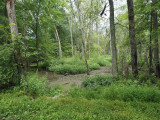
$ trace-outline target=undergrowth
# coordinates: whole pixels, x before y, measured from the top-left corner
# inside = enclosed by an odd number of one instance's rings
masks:
[[[53,96],[59,93],[55,87],[53,90],[51,95],[48,91],[53,89],[48,88],[47,85],[46,78],[40,78],[36,75],[30,75],[29,81],[28,88],[21,86],[23,88],[16,87],[13,89],[4,92],[4,91],[0,93],[0,119],[21,119],[26,120],[31,119],[40,120],[38,119],[57,120],[65,119],[74,120],[127,120],[131,119],[148,120],[156,120],[160,119],[160,91],[157,86],[152,86],[141,84],[135,81],[129,80],[123,80],[119,78],[114,78],[110,76],[104,75],[98,75],[91,77],[87,77],[85,82],[83,82],[83,88],[77,88],[71,89],[66,95],[56,98],[58,99],[54,99],[50,96]],[[36,95],[35,99],[30,95]]]
[[[67,58],[60,60],[56,60],[52,61],[50,65],[49,70],[59,74],[67,74],[65,73],[71,74],[75,74],[84,73],[87,71],[86,67],[85,62],[84,60],[80,60],[80,59],[75,57],[73,58]],[[90,58],[90,60],[88,60],[89,69],[91,70],[95,70],[100,69],[100,66],[106,66],[106,65],[110,66],[110,58],[108,55],[107,57],[103,56],[98,56],[94,58]]]

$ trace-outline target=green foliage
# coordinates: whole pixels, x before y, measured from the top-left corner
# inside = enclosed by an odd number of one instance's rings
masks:
[[[49,70],[59,74],[66,74],[64,73],[75,74],[84,73],[86,72],[86,68],[85,61],[83,60],[81,60],[77,57],[73,57],[75,58],[68,58],[60,60],[56,60],[52,61],[50,65]],[[89,60],[88,61],[89,69],[91,70],[95,70],[100,69],[100,64],[101,66],[108,65],[110,64],[110,59],[107,58],[106,60],[104,56],[101,57],[101,56],[98,58],[92,58]]]
[[[43,61],[39,62],[39,68],[43,70],[48,70],[49,66],[49,62],[47,61],[45,61],[41,62]]]
[[[92,77],[88,77],[88,75],[83,82],[82,85],[83,87],[87,87],[95,90],[96,89],[102,86],[108,86],[112,84],[116,79],[111,76],[105,75],[96,75]]]
[[[70,95],[73,97],[82,97],[88,99],[97,99],[114,100],[127,101],[133,101],[150,102],[154,102],[159,103],[160,101],[160,90],[159,90],[155,87],[150,87],[136,86],[130,85],[132,86],[124,85],[118,85],[113,84],[113,85],[106,87],[102,87],[94,91],[90,89],[84,89],[86,88],[80,89],[76,89],[70,92]]]
[[[54,73],[63,74],[67,73],[72,74],[76,74],[85,73],[86,72],[86,68],[85,65],[80,65],[82,66],[75,65],[66,64],[62,65],[57,65],[52,68],[50,68],[50,70],[56,72]]]
[[[70,59],[65,59],[52,61],[51,66],[50,64],[49,70],[59,74],[66,74],[64,73],[72,74],[85,73],[86,71],[86,67],[84,63],[78,59],[76,58],[68,58]]]
[[[160,106],[158,103],[132,102],[115,101],[97,100],[90,100],[75,98],[68,97],[62,98],[55,100],[50,99],[52,98],[40,97],[34,100],[31,100],[30,96],[19,94],[18,96],[16,92],[15,94],[0,94],[0,101],[1,105],[0,110],[0,117],[3,119],[21,119],[25,120],[32,119],[40,119],[55,120],[59,119],[80,120],[113,120],[117,119],[124,120],[132,119],[151,120],[155,120],[160,118],[160,111],[159,113]]]
[[[48,87],[48,81],[46,76],[42,77],[38,77],[38,72],[35,73],[37,74],[32,74],[28,76],[28,81],[22,81],[21,86],[26,92],[33,96],[42,96],[44,95],[49,96],[53,96],[60,92],[59,90],[56,90],[53,88]]]
[[[0,45],[0,57],[1,55],[0,60],[0,88],[3,88],[18,84],[17,77],[17,70],[14,58],[13,49],[11,45],[6,44],[4,45]]]
[[[160,91],[155,87],[144,87],[138,86],[140,87],[134,86],[120,86],[114,85],[104,89],[103,94],[103,98],[113,100],[131,101],[135,101],[148,102],[155,102],[159,103],[160,101]]]
[[[160,79],[157,83],[157,87],[160,89]]]
[[[91,56],[93,57],[88,60],[89,64],[92,63],[96,63],[100,65],[101,66],[110,66],[112,61],[111,56],[107,55],[109,56],[101,56],[94,54],[96,55]]]
[[[141,73],[143,74],[139,74],[138,79],[139,82],[142,83],[148,83],[152,84],[153,83],[157,83],[158,79],[159,78],[155,78],[157,77],[153,74],[149,75],[151,74]]]
[[[131,81],[127,84],[123,84],[122,81],[116,81],[110,76],[95,76],[88,79],[98,82],[98,78],[99,79],[99,83],[105,81],[108,77],[108,81],[112,79],[112,84],[107,83],[108,86],[100,87],[96,90],[85,88],[79,88],[71,89],[67,95],[61,96],[55,99],[54,97],[48,97],[48,92],[49,91],[45,92],[46,78],[40,78],[36,75],[30,75],[29,81],[31,81],[27,91],[32,91],[27,93],[25,88],[25,90],[20,89],[19,87],[0,93],[0,118],[5,119],[22,119],[26,120],[31,119],[48,119],[55,120],[59,119],[82,120],[86,119],[91,120],[95,119],[100,120],[108,119],[109,120],[118,119],[122,119],[126,120],[131,119],[137,119],[156,120],[160,118],[160,103],[159,105],[160,99],[160,90],[156,87],[146,87],[139,85],[132,84]],[[33,91],[35,91],[40,95],[35,98],[32,95],[36,93]],[[54,94],[50,94],[50,96],[56,95]],[[42,88],[42,90],[38,89]]]
[[[90,61],[89,66],[90,71],[91,70],[95,70],[100,69],[100,65],[97,63],[91,63]]]

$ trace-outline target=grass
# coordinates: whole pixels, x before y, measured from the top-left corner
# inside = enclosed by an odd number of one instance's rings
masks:
[[[64,93],[64,96],[61,96],[56,99],[53,99],[55,95],[60,93],[58,89],[54,88],[52,89],[47,87],[47,81],[46,77],[40,78],[35,74],[31,74],[28,80],[29,80],[28,88],[24,88],[25,81],[21,87],[16,87],[12,89],[5,91],[1,91],[0,96],[0,119],[4,119],[8,120],[12,119],[29,120],[29,119],[34,120],[160,120],[160,89],[154,85],[147,85],[139,83],[135,81],[129,80],[124,80],[117,78],[113,78],[112,76],[102,75],[98,75],[91,77],[87,77],[83,83],[83,88],[73,88],[68,91],[68,94]]]
[[[89,100],[94,99],[112,100],[117,100],[127,102],[134,101],[145,102],[149,102],[160,103],[160,90],[158,88],[154,87],[135,86],[131,86],[123,85],[125,86],[117,85],[113,84],[113,85],[106,87],[102,87],[96,90],[89,89],[83,88],[76,88],[76,89],[71,91],[70,94],[71,96],[75,98],[79,97],[80,98],[84,98]]]
[[[131,101],[127,101],[127,102],[119,100],[100,99],[87,99],[84,97],[73,97],[69,94],[68,96],[58,98],[58,99],[54,100],[51,98],[45,96],[37,97],[36,99],[32,99],[29,95],[25,95],[19,92],[14,92],[16,93],[1,93],[0,96],[0,118],[3,119],[21,119],[26,120],[30,119],[37,120],[45,119],[50,120],[83,120],[126,120],[133,119],[138,120],[136,119],[143,120],[156,120],[160,119],[160,104],[155,102],[149,102]]]
[[[72,74],[76,74],[85,73],[87,71],[86,68],[85,61],[83,60],[78,59],[80,58],[67,58],[60,60],[56,60],[52,61],[52,63],[50,65],[49,70],[59,74],[67,74],[65,73]],[[108,65],[109,67],[111,60],[110,56],[98,56],[95,58],[90,58],[92,59],[88,60],[89,68],[91,70],[95,70],[100,69],[100,66],[104,66]]]

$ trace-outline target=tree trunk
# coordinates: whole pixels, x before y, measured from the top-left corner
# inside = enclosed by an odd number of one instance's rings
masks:
[[[90,73],[89,67],[88,64],[86,51],[85,46],[85,35],[83,21],[83,14],[81,14],[80,9],[78,4],[79,3],[74,0],[76,6],[78,11],[79,19],[81,31],[82,40],[82,44],[84,51],[85,62],[87,70],[87,75],[91,74]]]
[[[59,51],[59,58],[62,59],[62,54],[61,43],[58,32],[55,26],[56,33],[55,34],[55,35],[57,39],[58,43]]]
[[[98,23],[96,21],[96,29],[97,41],[98,48],[97,49],[97,53],[99,56],[99,40],[98,27]]]
[[[40,6],[40,2],[41,1],[37,0],[38,1],[37,6],[36,19],[36,46],[37,52],[39,52],[38,47],[39,49],[39,38],[38,34],[39,20],[39,12]],[[39,67],[39,55],[37,55],[37,61],[36,59],[37,67],[38,69]]]
[[[28,65],[27,54],[26,56],[27,52],[27,41],[25,37],[26,35],[26,24],[24,22],[24,36],[25,50],[25,64],[24,68],[25,66],[24,71],[25,81],[28,82],[27,77],[27,69]],[[28,86],[28,83],[27,84]]]
[[[152,33],[153,21],[152,12],[151,10],[151,15],[150,28],[150,39],[149,52],[149,74],[151,74],[153,70],[152,59],[153,58],[152,55]]]
[[[133,1],[134,0],[127,0],[128,10],[129,24],[129,34],[131,49],[131,57],[132,69],[132,73],[134,74],[135,78],[138,74],[137,59],[137,47],[135,37],[135,29],[134,16]]]
[[[18,82],[20,85],[22,70],[21,65],[22,65],[21,61],[21,57],[20,48],[16,46],[15,45],[17,43],[16,39],[17,41],[18,33],[18,29],[16,20],[15,5],[15,0],[6,0],[6,7],[9,21],[10,25],[11,34],[12,40],[14,44],[14,50],[15,61],[17,62],[18,78]]]
[[[116,40],[115,33],[114,16],[114,7],[113,0],[109,0],[110,8],[110,28],[111,38],[111,42],[112,56],[112,73],[115,77],[118,73],[118,70],[117,57]]]
[[[72,15],[70,20],[69,18],[69,21],[70,31],[71,39],[72,51],[72,58],[74,55],[74,50],[73,45],[73,41],[72,28]]]
[[[92,30],[91,32],[92,28],[90,26],[89,30],[88,43],[88,59],[90,59],[90,54],[91,42],[91,36]]]
[[[147,54],[147,50],[144,50],[144,58],[146,62],[147,67],[149,67],[148,59]],[[146,48],[147,48],[147,47],[146,46]]]
[[[158,36],[158,24],[157,15],[157,11],[155,10],[153,10],[153,33],[154,47],[154,57],[155,71],[155,75],[158,77],[160,77],[160,73],[159,58],[159,51]],[[157,3],[156,2],[156,0],[152,0],[153,4]]]

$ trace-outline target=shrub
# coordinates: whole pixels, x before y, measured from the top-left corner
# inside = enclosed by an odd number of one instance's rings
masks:
[[[96,56],[92,58],[90,58],[89,62],[88,60],[89,64],[96,63],[100,65],[101,66],[110,66],[111,64],[111,58],[108,56]]]
[[[66,74],[64,73],[75,74],[84,73],[88,70],[86,70],[86,66],[84,60],[79,60],[81,59],[75,57],[73,58],[68,58],[60,60],[56,60],[52,61],[50,65],[49,70],[59,74]],[[100,69],[100,65],[103,66],[107,65],[106,64],[105,60],[106,61],[108,61],[103,58],[105,57],[100,57],[98,58],[90,58],[92,59],[88,60],[89,68],[91,70],[95,70]]]
[[[80,66],[75,65],[63,64],[65,65],[60,65],[52,66],[50,67],[50,71],[52,71],[59,74],[67,74],[65,73],[74,74],[85,73],[86,71],[86,67],[84,65],[80,65]]]
[[[47,61],[42,61],[44,62],[39,62],[39,68],[43,70],[48,70],[49,66],[49,62]]]
[[[101,86],[111,85],[116,79],[111,76],[105,75],[96,75],[92,77],[88,77],[88,75],[82,83],[82,86],[85,87],[91,88],[92,89],[96,89],[100,87]]]
[[[155,78],[157,77],[153,74],[152,75],[144,73],[140,73],[142,74],[139,74],[138,79],[140,83],[149,83],[147,84],[152,83],[157,83],[158,79],[159,78]]]
[[[160,79],[157,83],[157,87],[160,89]]]
[[[11,45],[4,45],[2,46],[1,44],[0,49],[0,88],[3,88],[18,84],[17,71],[17,69],[16,64],[14,59],[13,48],[12,49]]]
[[[53,96],[59,92],[59,90],[55,90],[54,88],[51,88],[47,86],[48,82],[47,78],[46,76],[39,78],[38,76],[38,72],[35,73],[37,74],[32,74],[28,76],[28,81],[26,82],[27,81],[22,81],[21,85],[22,89],[23,87],[25,91],[33,96],[39,96],[43,95],[48,96]]]
[[[95,70],[100,69],[100,65],[96,63],[92,63],[92,65],[90,62],[89,67],[90,70]]]

